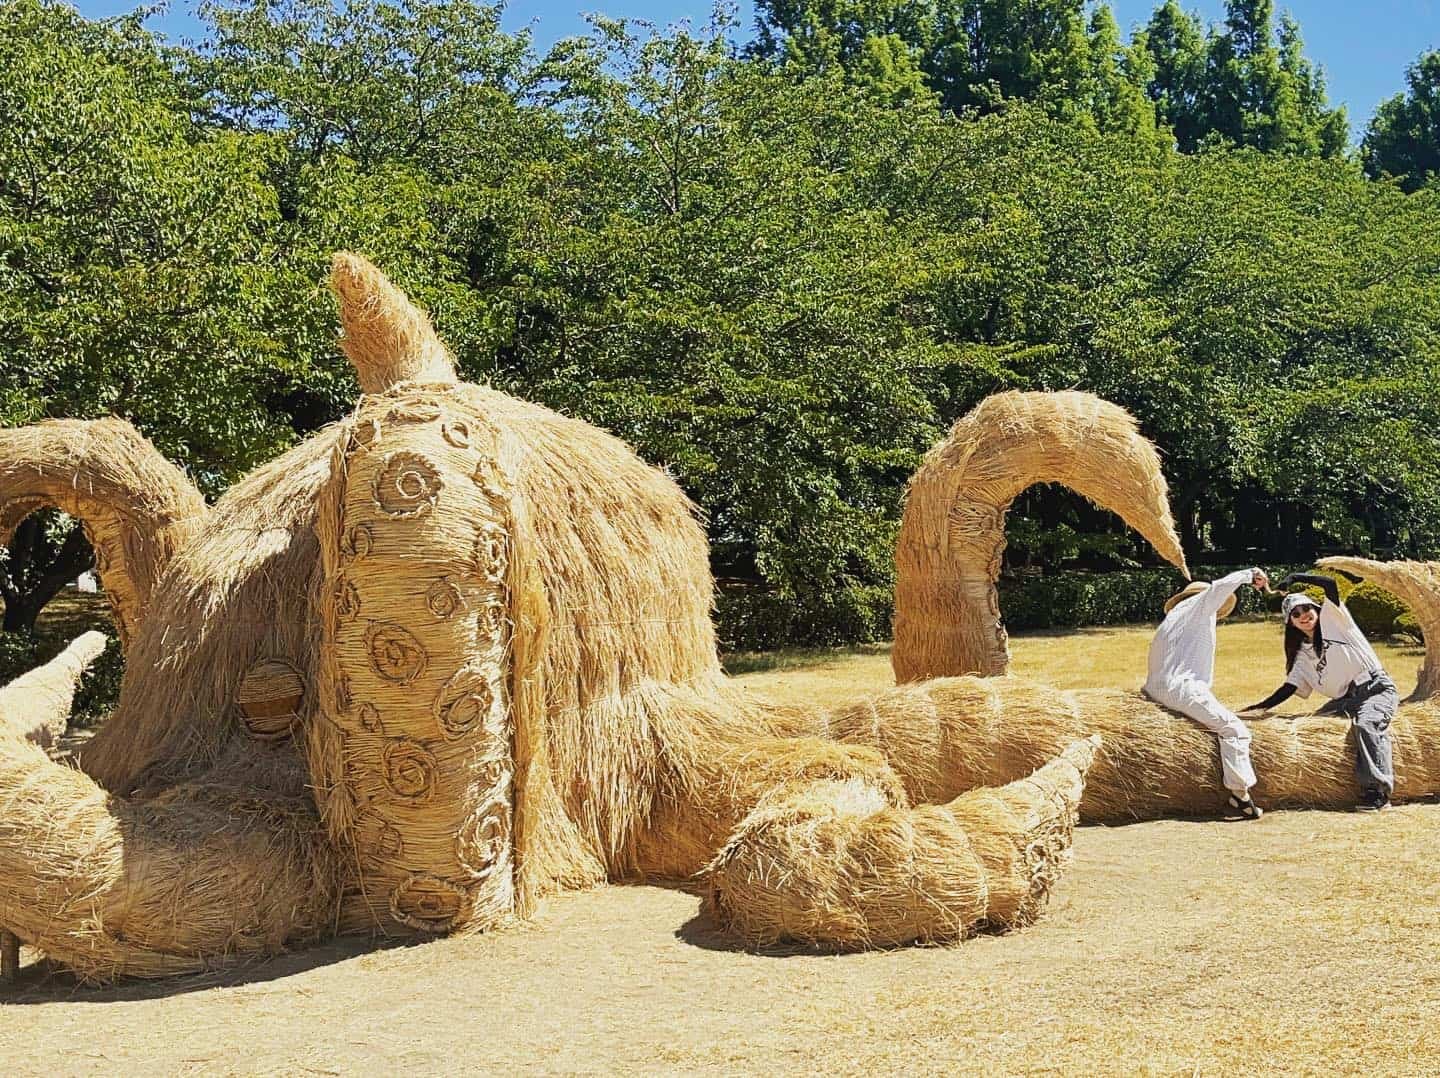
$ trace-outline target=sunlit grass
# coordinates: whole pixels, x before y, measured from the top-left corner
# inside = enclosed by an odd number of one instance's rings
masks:
[[[1155,625],[1135,625],[1019,634],[1011,638],[1012,675],[1038,679],[1064,689],[1106,687],[1137,691],[1144,681],[1148,649]],[[797,649],[741,659],[726,666],[748,687],[790,703],[832,705],[893,685],[888,646],[873,645],[855,649]],[[1221,622],[1217,635],[1215,691],[1222,701],[1237,710],[1264,697],[1280,684],[1284,676],[1281,626],[1276,618]],[[1375,648],[1403,695],[1413,687],[1424,653],[1420,646],[1399,640],[1375,642]],[[1292,699],[1277,710],[1282,713],[1312,711],[1320,701]]]

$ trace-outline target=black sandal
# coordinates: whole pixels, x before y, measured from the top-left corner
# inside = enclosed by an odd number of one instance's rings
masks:
[[[1242,798],[1232,793],[1227,800],[1227,807],[1243,819],[1252,820],[1259,820],[1263,815],[1263,811],[1250,797]]]

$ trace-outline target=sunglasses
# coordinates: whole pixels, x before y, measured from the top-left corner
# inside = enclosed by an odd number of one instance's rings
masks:
[[[1289,615],[1289,618],[1292,620],[1302,613],[1309,612],[1313,613],[1317,612],[1317,608],[1309,605],[1304,605],[1296,607]]]

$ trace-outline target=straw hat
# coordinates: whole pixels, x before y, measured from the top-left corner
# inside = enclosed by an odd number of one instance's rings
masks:
[[[1202,581],[1192,581],[1182,591],[1169,598],[1164,605],[1164,611],[1168,614],[1179,602],[1204,592],[1212,585]],[[1223,603],[1217,613],[1217,618],[1227,617],[1235,608],[1237,600],[1233,592]]]

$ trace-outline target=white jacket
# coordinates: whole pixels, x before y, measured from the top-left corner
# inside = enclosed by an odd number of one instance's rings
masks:
[[[1182,601],[1169,612],[1157,630],[1149,650],[1145,693],[1158,701],[1169,695],[1170,687],[1188,680],[1196,681],[1208,688],[1213,681],[1216,640],[1216,615],[1223,604],[1242,585],[1252,583],[1257,568],[1233,572],[1213,582],[1207,590]]]

